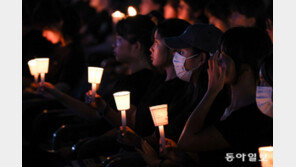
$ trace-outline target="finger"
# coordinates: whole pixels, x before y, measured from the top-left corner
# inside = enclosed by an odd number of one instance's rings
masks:
[[[209,58],[208,63],[208,71],[212,69],[211,60]]]

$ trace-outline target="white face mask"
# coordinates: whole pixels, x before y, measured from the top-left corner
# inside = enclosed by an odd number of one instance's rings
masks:
[[[182,80],[189,82],[192,74],[192,71],[196,69],[196,68],[192,70],[188,71],[186,70],[184,65],[186,60],[198,56],[198,54],[193,55],[187,58],[181,55],[177,52],[174,53],[173,62],[176,73],[179,79],[180,78]]]
[[[272,87],[266,86],[257,86],[256,93],[256,101],[257,105],[261,112],[270,117],[273,117],[273,109],[272,92]]]

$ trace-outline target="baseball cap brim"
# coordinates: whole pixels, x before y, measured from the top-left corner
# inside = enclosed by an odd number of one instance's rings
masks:
[[[189,48],[193,47],[191,45],[187,43],[179,37],[166,37],[168,38],[164,38],[164,41],[167,47],[175,49]]]

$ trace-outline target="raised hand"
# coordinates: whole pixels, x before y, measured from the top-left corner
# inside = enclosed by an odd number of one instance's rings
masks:
[[[219,53],[217,51],[214,56],[210,59],[208,61],[208,65],[209,67],[207,73],[208,71],[208,92],[213,93],[219,93],[223,88],[225,80],[226,70],[225,64],[219,64],[218,61],[218,57]]]

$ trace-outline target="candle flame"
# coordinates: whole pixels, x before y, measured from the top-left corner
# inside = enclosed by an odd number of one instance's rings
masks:
[[[119,11],[116,11],[112,13],[112,17],[115,18],[124,18],[125,17],[124,13],[123,13]]]
[[[136,16],[137,15],[137,11],[136,10],[133,6],[129,6],[128,9],[128,15],[131,16]]]

